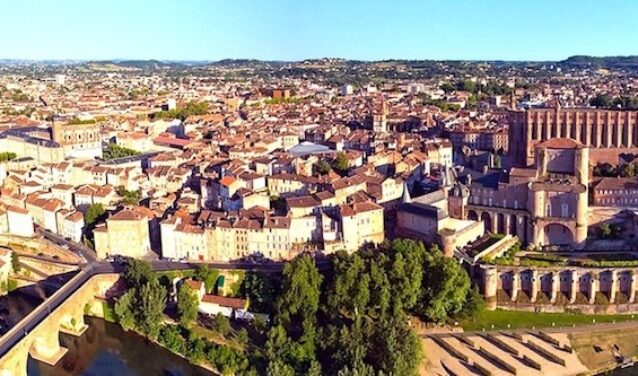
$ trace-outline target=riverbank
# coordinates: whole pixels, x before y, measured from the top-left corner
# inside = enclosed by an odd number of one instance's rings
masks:
[[[198,367],[215,375],[221,375],[221,372],[208,364],[202,363],[194,363],[185,355],[175,351],[156,340],[145,337],[144,334],[134,329],[128,331],[124,330],[118,322],[113,308],[107,302],[103,301],[101,302],[102,310],[102,314],[100,315],[99,311],[94,311],[88,310],[85,314],[89,316],[101,319],[118,326],[122,331],[131,333],[173,354],[178,357],[182,358],[194,367]],[[165,321],[165,325],[171,325],[173,322]]]

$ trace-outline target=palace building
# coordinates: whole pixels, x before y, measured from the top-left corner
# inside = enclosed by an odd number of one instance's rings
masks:
[[[577,141],[565,138],[554,138],[534,145],[533,167],[525,168],[513,168],[508,175],[502,170],[490,170],[483,172],[465,170],[458,174],[455,186],[450,191],[449,199],[450,214],[461,219],[480,220],[485,224],[485,230],[494,233],[517,235],[524,244],[533,244],[541,246],[567,246],[571,249],[583,248],[587,234],[588,182],[588,160],[589,148]],[[469,188],[469,198],[460,196]]]
[[[65,157],[82,158],[102,158],[102,147],[99,127],[96,123],[80,124],[63,124],[56,121],[51,128],[51,137],[53,141],[61,145],[64,151]]]
[[[599,163],[609,163],[616,166],[622,154],[638,154],[638,111],[598,109],[592,108],[563,108],[559,105],[553,108],[537,108],[520,111],[509,111],[509,153],[512,158],[512,165],[518,167],[525,167],[533,163],[535,146],[543,141],[556,138],[568,138],[576,140],[590,149],[590,161],[593,166]]]
[[[14,153],[20,158],[28,158],[36,164],[47,163],[58,163],[69,158],[102,158],[102,144],[98,125],[94,123],[84,124],[64,124],[55,122],[51,127],[39,126],[10,128],[0,132],[0,150]]]

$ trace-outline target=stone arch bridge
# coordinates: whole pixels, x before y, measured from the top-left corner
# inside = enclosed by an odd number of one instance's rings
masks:
[[[81,335],[88,328],[84,322],[84,312],[86,304],[107,298],[121,275],[114,273],[108,273],[100,274],[90,270],[82,270],[59,290],[47,299],[0,338],[0,376],[27,376],[27,360],[29,356],[37,360],[53,365],[63,357],[68,350],[60,346],[59,337],[60,332],[76,335]]]

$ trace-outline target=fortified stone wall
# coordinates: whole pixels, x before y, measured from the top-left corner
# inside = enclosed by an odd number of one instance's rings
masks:
[[[638,302],[636,298],[638,287],[638,268],[590,268],[568,267],[526,267],[481,265],[473,274],[476,281],[481,288],[490,310],[495,308],[542,312],[566,312],[570,311],[586,313],[638,313]]]

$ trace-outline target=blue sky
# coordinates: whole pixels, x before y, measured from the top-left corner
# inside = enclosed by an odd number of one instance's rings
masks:
[[[225,58],[253,58],[269,60],[299,60],[307,58],[336,57],[370,60],[394,58],[413,59],[451,59],[560,60],[574,54],[605,55],[638,55],[638,0],[593,1],[587,0],[437,0],[157,0],[153,1],[133,0],[1,0],[0,5],[0,58],[43,59],[136,59],[217,60]]]

